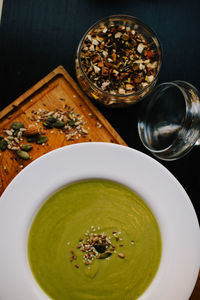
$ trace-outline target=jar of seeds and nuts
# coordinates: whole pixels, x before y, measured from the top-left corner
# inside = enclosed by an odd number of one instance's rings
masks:
[[[78,46],[76,58],[76,73],[79,84],[89,97],[107,106],[122,106],[136,103],[146,96],[152,90],[156,83],[162,60],[160,43],[154,32],[145,24],[135,17],[123,15],[114,15],[101,20],[96,23],[85,33]]]

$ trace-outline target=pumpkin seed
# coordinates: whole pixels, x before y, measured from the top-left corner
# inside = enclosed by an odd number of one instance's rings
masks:
[[[47,123],[54,123],[58,120],[57,119],[51,116],[49,116],[46,120]]]
[[[17,137],[20,130],[18,129],[14,131],[13,136],[16,137]]]
[[[30,144],[24,144],[26,145],[21,145],[20,149],[21,147],[21,150],[25,151],[29,151],[34,147]]]
[[[75,124],[76,122],[76,120],[71,119],[69,122],[69,124],[72,128]]]
[[[107,251],[103,253],[98,256],[99,259],[103,259],[107,258],[112,255],[112,252]]]
[[[5,139],[1,139],[0,142],[0,147],[1,151],[5,151],[6,149],[8,144],[6,140]]]
[[[28,153],[25,151],[19,150],[16,152],[19,157],[24,160],[26,160],[30,159],[30,157]]]
[[[16,121],[17,122],[13,122],[10,127],[15,130],[17,130],[24,127],[24,124],[20,122]]]
[[[57,120],[54,124],[53,122],[53,126],[56,128],[60,128],[64,127],[65,123],[65,122]]]
[[[30,142],[36,142],[38,138],[38,135],[33,135],[35,136],[31,136],[27,138],[27,141]]]
[[[36,143],[39,144],[43,144],[47,142],[48,140],[49,139],[45,136],[40,136],[38,137],[37,138]]]
[[[48,129],[52,129],[53,127],[53,123],[52,123],[45,121],[43,122],[43,126],[44,126]]]

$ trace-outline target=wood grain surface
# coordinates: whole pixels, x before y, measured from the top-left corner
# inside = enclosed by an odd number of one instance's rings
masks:
[[[71,140],[67,140],[65,134],[57,129],[52,131],[43,127],[41,123],[37,125],[42,127],[42,130],[48,138],[48,142],[44,146],[34,144],[33,148],[30,152],[31,159],[26,161],[21,159],[16,155],[16,151],[12,151],[6,150],[0,153],[0,196],[7,186],[18,173],[27,165],[32,161],[44,154],[50,151],[63,146],[81,142],[110,142],[125,145],[127,145],[100,112],[83,93],[75,82],[63,67],[59,66],[13,102],[0,112],[0,134],[4,134],[2,130],[9,129],[11,124],[16,121],[21,121],[26,128],[31,124],[35,124],[35,121],[31,121],[33,111],[43,110],[45,109],[51,111],[57,109],[63,109],[66,105],[71,107],[78,114],[83,117],[86,123],[85,127],[88,132],[87,136],[82,136],[77,139]],[[200,272],[196,285],[192,294],[190,300],[200,300]]]
[[[30,124],[35,125],[48,137],[48,142],[43,145],[37,145],[34,143],[29,143],[33,145],[33,149],[29,153],[32,159],[26,160],[21,160],[15,152],[7,149],[0,154],[0,175],[1,180],[0,195],[4,191],[6,187],[16,175],[18,173],[27,165],[32,161],[44,154],[50,151],[63,146],[81,142],[109,142],[127,145],[98,110],[82,92],[77,85],[62,66],[59,66],[53,71],[3,110],[0,113],[0,133],[5,136],[4,130],[9,130],[12,123],[16,121],[22,122],[27,129],[30,125]],[[52,111],[61,109],[65,111],[69,107],[74,110],[75,113],[80,115],[85,123],[84,128],[89,133],[81,136],[77,135],[73,138],[68,140],[62,130],[56,129],[51,130],[44,127],[41,122],[38,123],[32,119],[33,113],[41,110]],[[26,144],[23,140],[22,144]]]

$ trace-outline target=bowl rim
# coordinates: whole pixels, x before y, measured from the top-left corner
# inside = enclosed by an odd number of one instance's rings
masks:
[[[121,183],[132,189],[141,196],[152,211],[157,220],[161,232],[161,236],[163,243],[163,247],[160,265],[151,283],[138,299],[143,300],[167,299],[187,300],[189,297],[195,284],[200,264],[200,241],[198,220],[191,202],[184,189],[174,176],[163,166],[158,161],[139,151],[125,146],[109,143],[97,142],[91,143],[87,142],[65,146],[52,151],[44,155],[32,162],[17,175],[4,192],[0,201],[0,212],[3,208],[9,211],[13,202],[12,210],[18,221],[16,226],[12,225],[13,235],[13,239],[6,239],[5,233],[2,237],[2,243],[3,247],[0,248],[0,264],[4,267],[9,263],[10,268],[14,268],[14,272],[9,274],[13,269],[5,273],[0,272],[0,286],[2,286],[1,292],[4,296],[7,291],[5,291],[6,277],[10,281],[17,276],[17,280],[13,284],[13,289],[9,289],[9,293],[14,293],[15,289],[20,289],[24,296],[30,293],[31,297],[25,297],[30,300],[41,299],[49,299],[37,283],[31,272],[27,259],[25,256],[27,245],[28,226],[30,225],[30,216],[32,216],[42,199],[46,199],[51,192],[67,183],[80,179],[89,178],[88,174],[95,175]],[[36,191],[36,195],[31,195],[29,201],[25,201],[26,195],[30,195],[30,191],[27,187],[27,184],[30,180],[30,170],[34,179],[37,184],[40,192]],[[0,232],[4,231],[8,227],[7,216],[4,212],[0,219]],[[20,269],[23,274],[19,275],[16,268],[19,268],[18,255],[27,262],[25,267]],[[55,170],[55,165],[58,171],[62,168],[61,174],[57,174],[56,178],[52,178],[51,173],[43,167],[47,167],[54,171]],[[13,243],[14,238],[17,243],[17,248],[14,254],[12,252],[12,247],[7,248],[9,243]],[[71,173],[67,175],[65,161],[74,167]],[[168,185],[167,193],[163,195],[163,191],[162,186]],[[77,161],[78,154],[78,174],[74,166],[74,161]],[[133,171],[132,167],[136,167],[137,173],[131,178]],[[167,286],[168,289],[163,298],[163,288]],[[144,190],[144,184],[141,179],[144,175],[146,186]],[[85,170],[88,160],[90,164],[89,170]],[[26,187],[26,191],[19,188],[19,184]],[[96,168],[94,162],[97,162],[98,154],[100,158]],[[192,245],[185,243],[186,236]],[[6,296],[2,299],[9,300],[14,298]],[[44,174],[48,174],[48,181],[46,178],[42,180]],[[22,211],[19,201],[20,202],[25,203]],[[20,226],[20,220],[24,214],[25,217]],[[16,190],[17,188],[18,201],[14,201],[16,196]],[[168,270],[176,271],[169,276]],[[26,298],[20,298],[16,295],[15,300],[21,300]],[[163,197],[162,202],[158,201],[158,196]],[[155,183],[155,178],[160,180],[160,184]],[[186,261],[185,256],[188,252],[190,255]],[[172,241],[176,242],[176,247],[173,247]],[[24,202],[21,200],[20,195],[24,196]],[[86,159],[82,160],[82,155],[85,155]],[[173,195],[174,199],[170,199],[169,195]],[[160,218],[164,213],[164,221]],[[22,280],[18,277],[26,275]],[[173,228],[175,223],[178,223],[177,227]],[[26,229],[23,227],[25,223],[27,225]],[[188,215],[185,219],[184,212]],[[181,266],[183,261],[186,266]],[[111,165],[115,169],[109,169]],[[105,167],[108,172],[105,175]],[[18,216],[18,210],[20,213],[20,218]],[[119,160],[119,165],[115,162]],[[19,253],[19,248],[23,253]],[[18,226],[22,227],[19,231]],[[37,175],[40,170],[40,176]],[[151,187],[153,182],[154,188]],[[181,231],[181,235],[177,236]]]
[[[82,37],[78,45],[76,53],[76,59],[78,60],[79,66],[81,70],[85,77],[94,89],[96,89],[100,92],[104,94],[105,96],[109,96],[116,97],[116,101],[117,100],[121,98],[126,98],[139,95],[149,88],[149,87],[154,85],[156,82],[161,69],[163,56],[162,46],[159,40],[157,35],[150,26],[145,23],[138,18],[130,15],[122,14],[114,14],[100,19],[94,23],[90,26]],[[137,23],[142,26],[154,36],[153,40],[155,39],[157,43],[157,45],[154,40],[155,45],[158,50],[159,56],[159,67],[156,74],[155,78],[146,86],[138,91],[132,93],[124,94],[115,94],[107,92],[103,90],[94,84],[89,78],[84,70],[82,66],[80,54],[82,47],[83,41],[84,43],[85,38],[90,31],[97,26],[102,22],[105,22],[109,20],[115,19],[118,18],[123,18],[131,21]]]

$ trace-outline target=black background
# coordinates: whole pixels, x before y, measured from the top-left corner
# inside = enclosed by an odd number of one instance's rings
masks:
[[[170,0],[166,1],[162,0],[114,0],[15,0],[4,0],[0,32],[0,109],[5,107],[59,65],[63,65],[73,78],[76,79],[74,65],[75,52],[81,37],[90,26],[99,19],[112,14],[128,14],[138,17],[155,31],[161,43],[163,52],[163,62],[158,83],[175,80],[184,80],[190,82],[200,90],[200,2],[196,0]],[[198,207],[200,195],[199,189],[200,183],[200,147],[196,147],[186,156],[174,162],[160,162],[171,171],[183,186],[190,198],[200,220],[200,211]],[[99,106],[100,110],[129,146],[150,155],[141,144],[137,131],[137,120],[141,102],[131,107],[120,109],[110,109]]]

